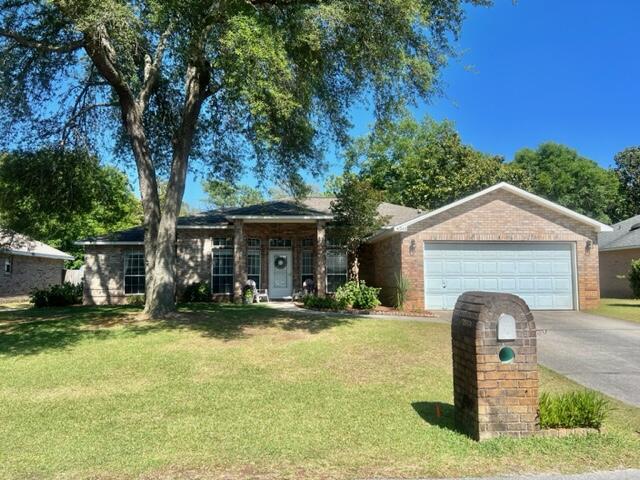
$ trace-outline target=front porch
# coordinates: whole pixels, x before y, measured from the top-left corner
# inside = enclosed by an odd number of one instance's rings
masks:
[[[337,285],[346,281],[347,273],[346,253],[342,249],[334,248],[334,243],[329,241],[327,250],[326,227],[326,220],[314,220],[290,222],[284,222],[280,219],[269,222],[262,220],[234,219],[232,229],[228,230],[225,237],[213,238],[212,255],[211,288],[214,298],[232,297],[236,301],[241,298],[242,292],[248,280],[254,280],[258,289],[268,289],[270,299],[289,299],[297,293],[302,291],[304,282],[308,280],[313,281],[317,294],[322,296],[329,292],[333,292]]]

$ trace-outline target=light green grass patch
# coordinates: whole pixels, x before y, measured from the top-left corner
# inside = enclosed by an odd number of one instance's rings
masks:
[[[450,336],[449,325],[299,314],[294,316],[261,306],[186,306],[172,321],[146,322],[138,320],[136,308],[86,308],[0,313],[0,477],[157,477],[240,478],[270,476],[281,478],[319,478],[452,476],[543,471],[573,471],[640,466],[640,410],[614,402],[616,409],[605,424],[606,434],[584,438],[511,440],[500,439],[478,444],[456,431],[453,424]],[[559,375],[542,370],[542,390],[556,392],[574,389],[575,385]],[[435,404],[440,403],[443,416],[437,418]]]
[[[640,300],[628,299],[621,299],[601,298],[599,308],[586,311],[588,313],[640,323]]]

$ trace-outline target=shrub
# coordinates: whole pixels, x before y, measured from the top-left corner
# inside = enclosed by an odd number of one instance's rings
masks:
[[[196,282],[188,285],[185,289],[182,296],[182,300],[185,302],[207,302],[212,300],[211,290],[209,284],[205,282]]]
[[[396,298],[396,306],[399,310],[403,310],[405,305],[408,292],[410,288],[410,282],[408,278],[402,274],[398,275],[396,272],[395,276]]]
[[[640,259],[635,259],[637,260],[632,260],[629,273],[628,272],[628,277],[631,289],[635,298],[640,298]]]
[[[132,295],[127,297],[127,303],[128,305],[137,306],[144,306],[146,301],[146,299],[145,295],[141,294],[135,294],[137,295]]]
[[[49,307],[56,307],[73,305],[82,303],[83,288],[82,284],[75,285],[68,282],[58,285],[52,285],[48,288],[31,290],[30,301],[36,308]]]
[[[609,402],[595,392],[586,390],[584,391],[572,392],[560,395],[553,396],[546,393],[542,394],[539,400],[539,415],[541,428],[593,428],[600,429],[605,418],[610,410]]]
[[[321,297],[314,295],[307,295],[303,297],[303,303],[305,307],[315,309],[322,309],[339,310],[344,308],[344,306],[341,307],[338,301],[334,298],[329,296],[325,297]]]
[[[337,289],[335,296],[337,302],[344,307],[351,306],[357,309],[369,310],[381,305],[378,296],[381,289],[378,288],[367,286],[364,281],[357,282],[353,281],[349,281]]]
[[[254,300],[254,294],[253,289],[249,286],[245,286],[242,293],[242,299],[244,304],[252,304]]]

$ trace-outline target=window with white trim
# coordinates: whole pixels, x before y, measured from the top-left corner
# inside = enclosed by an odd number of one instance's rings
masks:
[[[305,280],[311,280],[315,282],[315,276],[314,259],[313,250],[309,249],[305,249],[302,251],[301,262],[301,280],[303,284]]]
[[[248,280],[253,280],[256,284],[256,288],[261,288],[260,283],[261,275],[261,253],[260,248],[261,244],[260,239],[251,238],[247,240],[248,253],[247,251],[247,276]]]
[[[126,295],[145,294],[145,260],[143,252],[130,252],[125,254],[124,283],[125,293]]]
[[[13,266],[12,258],[6,258],[4,264],[4,274],[6,275],[10,275],[12,274]]]
[[[326,287],[327,293],[334,293],[337,289],[340,286],[347,282],[347,271],[348,267],[347,262],[347,254],[346,250],[339,248],[328,248],[326,252]]]
[[[217,294],[233,294],[233,277],[234,269],[233,242],[233,238],[213,238],[212,263],[212,293]]]

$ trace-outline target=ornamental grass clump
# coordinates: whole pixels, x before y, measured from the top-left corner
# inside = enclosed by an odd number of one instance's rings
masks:
[[[609,401],[593,391],[584,390],[557,395],[543,393],[539,398],[539,415],[541,428],[589,428],[600,429],[611,408]]]

